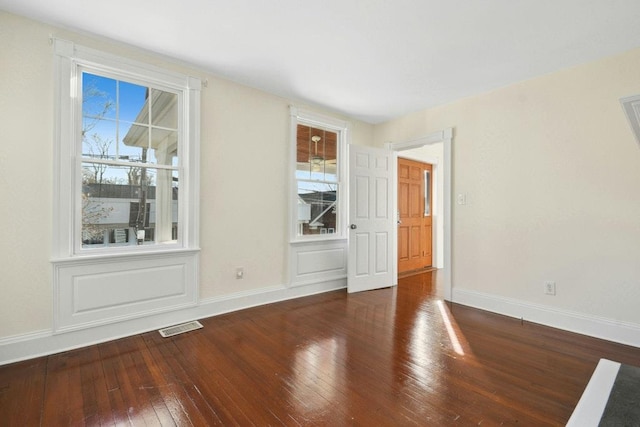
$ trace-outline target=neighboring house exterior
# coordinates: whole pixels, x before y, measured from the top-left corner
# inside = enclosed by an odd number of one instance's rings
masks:
[[[108,245],[136,245],[135,222],[140,205],[141,189],[139,185],[101,184],[84,184],[82,193],[90,195],[83,204],[83,218],[92,220],[90,226],[85,226],[85,232],[83,236],[83,246]],[[146,198],[147,202],[146,216],[144,222],[145,237],[143,241],[154,241],[157,209],[156,202],[156,186],[149,186],[147,190]],[[178,188],[174,187],[172,191],[172,197],[171,210],[173,239],[177,239],[178,197]]]

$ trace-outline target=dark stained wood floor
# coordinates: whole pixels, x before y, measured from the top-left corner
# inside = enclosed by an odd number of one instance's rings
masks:
[[[602,341],[461,306],[446,304],[432,296],[432,272],[402,279],[399,287],[349,295],[340,291],[250,309],[202,320],[203,329],[163,340],[157,331],[72,351],[0,367],[0,426],[162,425],[289,426],[386,426],[511,425],[526,426],[565,425],[600,357],[640,366],[640,349]]]

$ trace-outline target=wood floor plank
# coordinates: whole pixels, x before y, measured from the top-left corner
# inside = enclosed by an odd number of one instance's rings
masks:
[[[42,406],[44,402],[44,387],[48,358],[42,357],[4,366],[0,366],[0,426],[35,425],[39,426]]]
[[[591,338],[438,300],[432,293],[434,272],[403,278],[397,287],[353,294],[337,291],[258,307],[201,320],[205,328],[168,338],[152,332],[77,350],[0,367],[0,425],[58,425],[297,426],[319,425],[398,426],[499,425],[564,426],[601,357],[640,366],[640,349]]]
[[[174,342],[165,340],[156,331],[142,335],[149,351],[149,355],[152,360],[147,362],[154,367],[154,376],[163,378],[162,385],[164,389],[163,398],[177,425],[182,426],[194,426],[223,425],[222,421],[210,408],[207,402],[199,401],[201,394],[195,392],[188,375],[175,357],[176,350]]]
[[[52,425],[83,425],[85,417],[84,410],[84,399],[82,393],[82,385],[80,372],[82,355],[87,349],[81,349],[50,356],[46,376],[44,392],[44,402],[41,420]]]
[[[129,416],[129,405],[134,402],[126,402],[118,381],[118,374],[120,367],[118,345],[118,341],[112,341],[98,345],[98,350],[101,357],[102,367],[110,412],[115,425],[130,424],[131,420]]]
[[[109,400],[108,389],[105,376],[100,352],[98,346],[92,346],[85,349],[86,351],[79,352],[80,375],[81,393],[83,397],[83,403],[84,421],[85,425],[114,425],[115,421]]]
[[[188,374],[196,392],[201,395],[201,400],[208,405],[213,414],[222,420],[223,425],[266,425],[278,421],[273,417],[260,412],[251,398],[252,389],[250,379],[243,375],[236,359],[233,354],[227,354],[219,348],[225,346],[223,341],[210,343],[201,331],[195,331],[184,336],[171,337],[179,352],[176,356],[185,370]]]

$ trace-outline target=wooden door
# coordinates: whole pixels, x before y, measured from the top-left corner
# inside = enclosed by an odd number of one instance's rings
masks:
[[[398,274],[425,268],[432,265],[432,179],[433,175],[432,165],[398,157]]]
[[[349,293],[392,286],[393,282],[392,266],[393,224],[392,206],[390,199],[392,192],[392,156],[390,151],[381,149],[355,145],[349,145],[349,222],[350,220],[347,288]]]

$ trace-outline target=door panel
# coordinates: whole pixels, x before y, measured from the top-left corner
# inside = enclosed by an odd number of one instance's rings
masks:
[[[422,225],[418,224],[410,227],[410,249],[411,247],[410,256],[410,260],[415,260],[422,256],[422,235],[423,231],[421,226]]]
[[[376,251],[375,249],[376,258],[375,267],[376,265],[375,274],[384,274],[390,270],[389,261],[390,254],[388,250],[389,246],[389,240],[390,234],[386,232],[377,232],[375,238],[376,236]]]
[[[356,264],[355,275],[358,277],[369,275],[369,260],[370,256],[369,251],[369,235],[366,233],[356,233],[355,238],[356,254],[357,252],[356,260]]]
[[[421,178],[418,174],[417,183],[412,173],[409,195],[409,216],[414,219],[420,219],[423,213],[423,206],[422,202],[423,186],[421,183]]]
[[[402,273],[430,266],[432,262],[432,219],[431,212],[425,213],[425,196],[431,198],[432,191],[425,193],[425,170],[432,174],[432,165],[415,161],[399,158],[398,163],[398,214],[399,218],[398,231],[398,272]]]
[[[351,226],[349,235],[348,280],[348,292],[354,292],[392,286],[393,282],[391,255],[392,245],[393,218],[391,210],[391,185],[392,181],[391,152],[381,149],[349,145],[349,218]]]
[[[409,259],[409,247],[408,247],[410,240],[408,234],[408,227],[399,227],[398,232],[398,237],[399,241],[398,246],[398,256],[400,261],[405,261]]]

